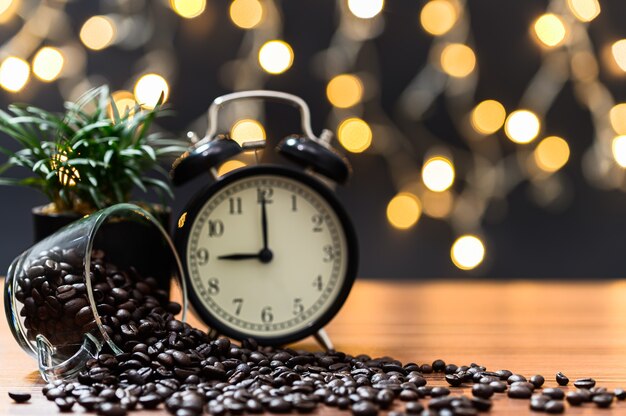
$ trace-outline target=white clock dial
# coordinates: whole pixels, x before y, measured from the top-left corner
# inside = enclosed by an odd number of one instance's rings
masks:
[[[327,312],[342,290],[348,266],[348,242],[339,218],[327,200],[303,182],[274,174],[256,174],[242,177],[221,188],[207,200],[200,209],[191,226],[186,254],[190,282],[197,297],[210,314],[223,325],[247,336],[278,337],[301,331],[309,326]],[[263,214],[265,208],[267,247],[264,247]]]

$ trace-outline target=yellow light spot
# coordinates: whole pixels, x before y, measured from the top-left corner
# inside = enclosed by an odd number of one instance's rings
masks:
[[[369,19],[374,17],[379,14],[382,10],[384,6],[384,0],[348,0],[348,7],[352,14],[359,18],[365,19]]]
[[[29,79],[30,73],[30,68],[27,62],[17,57],[9,57],[4,60],[0,66],[0,86],[6,90],[13,92],[18,92],[25,86]]]
[[[455,174],[454,166],[451,161],[444,157],[438,156],[429,159],[424,165],[422,169],[422,179],[425,186],[432,191],[437,192],[441,192],[451,187],[454,182]]]
[[[333,77],[328,83],[326,91],[327,97],[331,104],[339,108],[346,108],[351,107],[361,101],[363,93],[363,85],[360,79],[356,76],[348,74],[344,74]]]
[[[561,18],[553,14],[544,14],[535,21],[534,27],[534,31],[539,41],[548,47],[555,47],[561,44],[564,40],[567,33],[566,27]]]
[[[446,46],[441,53],[440,62],[443,71],[452,77],[461,78],[468,76],[474,70],[476,63],[476,57],[472,49],[466,45],[457,43],[453,43]]]
[[[626,169],[626,136],[622,135],[614,138],[612,144],[612,150],[613,156],[618,165]]]
[[[68,165],[64,166],[60,166],[57,171],[57,175],[60,183],[64,186],[68,186],[70,187],[75,186],[80,177],[78,170],[74,167]],[[61,162],[65,162],[68,158],[64,155],[58,155],[57,161]],[[58,163],[54,162],[54,168],[55,170]]]
[[[458,16],[456,7],[449,0],[433,0],[426,3],[422,9],[420,15],[420,22],[425,31],[434,36],[440,36],[448,32],[455,25]]]
[[[112,93],[111,96],[112,100],[112,104],[116,106],[116,110],[120,117],[123,117],[128,114],[132,116],[134,114],[137,103],[133,94],[130,91],[120,90]],[[114,117],[112,108],[110,106],[109,111],[109,116],[112,120]]]
[[[506,117],[506,111],[503,105],[497,101],[493,100],[485,100],[477,105],[472,112],[470,120],[473,128],[478,132],[485,135],[494,133],[500,129],[503,125]]]
[[[19,7],[21,2],[18,0],[0,0],[0,23],[4,23],[12,18]]]
[[[179,228],[183,228],[185,224],[187,215],[187,212],[184,212],[179,218],[177,223],[178,227]]]
[[[611,124],[615,132],[620,135],[626,134],[626,103],[619,103],[610,109],[609,115]]]
[[[290,45],[283,41],[279,40],[273,40],[267,42],[260,48],[258,57],[261,67],[267,72],[271,74],[279,74],[284,72],[292,66],[294,58],[294,54]]]
[[[551,136],[542,140],[534,151],[534,158],[538,167],[544,171],[549,172],[555,172],[563,167],[569,159],[570,153],[570,149],[566,141],[559,137]]]
[[[231,130],[230,137],[234,140],[240,145],[247,141],[264,140],[266,139],[266,134],[264,129],[262,125],[258,121],[250,119],[243,119],[238,121],[232,126]]]
[[[360,153],[366,150],[371,144],[373,134],[371,128],[364,120],[357,118],[350,118],[343,121],[338,128],[338,140],[343,147],[350,152],[355,153]]]
[[[33,73],[42,80],[48,82],[55,80],[59,75],[63,69],[64,61],[63,55],[58,49],[50,47],[44,47],[38,51],[33,60]]]
[[[570,10],[574,15],[578,19],[583,22],[587,22],[591,21],[597,17],[601,13],[601,8],[598,0],[567,0],[567,3]]]
[[[425,214],[433,218],[444,218],[448,217],[453,207],[453,198],[452,193],[448,191],[436,192],[427,191],[422,195],[423,209]]]
[[[626,72],[626,39],[622,39],[612,44],[611,50],[615,61],[621,70]]]
[[[85,46],[93,50],[101,50],[112,44],[115,39],[117,30],[114,22],[109,18],[105,16],[93,16],[84,23],[79,34],[81,40]]]
[[[485,256],[485,247],[482,241],[478,237],[471,235],[463,235],[455,241],[451,249],[451,258],[456,267],[463,270],[471,270],[481,264]]]
[[[401,192],[392,198],[392,200],[388,203],[386,212],[388,220],[393,227],[400,229],[408,229],[417,223],[421,215],[421,207],[419,199],[414,194],[406,192]]]
[[[167,81],[161,76],[157,74],[151,73],[142,76],[137,82],[134,89],[135,101],[145,108],[150,109],[154,108],[157,104],[162,94],[164,103],[167,99],[169,94],[169,87]]]
[[[229,160],[222,164],[218,169],[217,174],[218,176],[222,176],[232,171],[246,166],[246,163],[243,162],[238,160]]]
[[[521,144],[529,143],[536,138],[540,130],[540,121],[536,114],[528,110],[516,110],[507,117],[505,124],[505,132],[511,141]]]
[[[231,4],[229,11],[230,17],[234,24],[243,29],[250,29],[255,27],[262,21],[263,15],[263,7],[260,1],[256,0],[234,0]]]
[[[179,15],[184,18],[190,19],[199,16],[205,10],[206,6],[206,0],[170,0],[170,5],[173,10]]]

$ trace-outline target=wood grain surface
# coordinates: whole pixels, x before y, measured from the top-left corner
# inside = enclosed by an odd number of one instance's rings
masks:
[[[438,358],[460,365],[476,362],[491,370],[506,369],[528,376],[540,373],[547,378],[546,386],[555,387],[554,373],[561,370],[571,379],[591,377],[607,388],[626,387],[626,281],[562,282],[509,281],[503,282],[459,281],[433,281],[414,283],[379,281],[358,281],[345,306],[327,329],[337,348],[351,354],[388,355],[405,362],[429,363]],[[43,383],[36,369],[36,362],[19,348],[9,331],[6,320],[1,318],[0,326],[0,414],[22,415],[57,414],[57,407],[42,396],[40,388]],[[492,415],[529,415],[528,400],[513,400],[499,393],[494,400]],[[589,403],[579,408],[567,407],[566,415],[626,415],[626,402],[616,402],[611,409],[602,410]],[[6,394],[10,390],[30,391],[34,396],[28,404],[13,404]],[[295,345],[306,350],[319,348],[311,339]],[[441,375],[427,377],[430,385],[446,385]],[[323,415],[340,412],[331,408],[322,407],[315,413]],[[468,388],[453,388],[453,394],[470,393]],[[162,411],[145,412],[152,415],[166,414]],[[189,321],[200,325],[192,316]]]

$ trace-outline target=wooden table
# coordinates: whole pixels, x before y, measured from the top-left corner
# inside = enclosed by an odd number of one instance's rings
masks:
[[[345,306],[327,329],[337,348],[352,354],[389,355],[406,362],[429,363],[438,358],[460,365],[475,362],[494,370],[505,368],[528,376],[540,373],[546,377],[548,386],[555,387],[554,373],[561,370],[572,380],[583,377],[594,377],[599,385],[611,388],[626,387],[626,281],[579,282],[575,283],[517,281],[493,282],[460,280],[411,283],[372,281],[358,281]],[[0,319],[0,414],[31,415],[57,413],[56,405],[45,401],[40,391],[42,381],[37,373],[35,361],[20,350],[10,333],[5,319]],[[495,397],[491,415],[529,415],[528,400],[514,400],[500,394]],[[589,404],[579,408],[569,408],[565,414],[580,415],[594,414],[613,415],[626,414],[626,402],[618,402],[610,410],[600,410]],[[30,404],[14,405],[5,393],[10,389],[27,390],[33,394]],[[443,385],[442,376],[428,376],[430,385]],[[309,339],[297,346],[313,350],[317,346]],[[336,413],[334,409],[321,408],[316,414]],[[468,389],[455,388],[452,392],[469,394]]]

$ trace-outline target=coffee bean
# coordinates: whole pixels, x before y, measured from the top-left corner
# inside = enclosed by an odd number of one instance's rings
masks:
[[[569,382],[569,378],[562,373],[563,372],[559,372],[557,373],[556,374],[556,382],[561,386],[566,386]]]
[[[543,376],[539,375],[535,375],[531,377],[529,381],[533,384],[535,388],[541,388],[545,381],[545,379]]]
[[[488,385],[484,384],[476,384],[472,386],[472,395],[480,398],[487,399],[493,396],[494,392],[493,388]]]
[[[445,377],[446,382],[452,386],[457,387],[462,385],[463,381],[463,377],[457,374],[446,374]]]
[[[550,400],[547,396],[539,395],[533,395],[530,400],[530,409],[536,411],[544,411],[546,405]]]
[[[596,384],[596,381],[592,378],[581,378],[583,379],[578,379],[573,383],[575,387],[582,389],[589,389],[593,388]]]
[[[507,383],[500,381],[494,381],[488,384],[494,390],[494,392],[501,393],[507,390]]]
[[[599,394],[594,396],[592,400],[596,405],[597,407],[602,408],[607,408],[611,406],[613,402],[613,395],[611,394]]]
[[[98,408],[98,415],[105,416],[125,416],[128,412],[118,404],[112,403],[102,403]]]
[[[509,385],[516,382],[526,382],[527,380],[524,376],[517,374],[512,374],[507,378],[507,382]]]
[[[31,394],[24,392],[15,391],[12,391],[8,392],[9,397],[18,403],[23,403],[29,401],[31,397]]]
[[[619,388],[613,390],[614,395],[617,400],[625,400],[626,398],[626,390]]]
[[[473,407],[477,410],[481,412],[486,412],[490,410],[492,406],[492,402],[491,400],[475,397],[471,399],[471,403]]]
[[[516,385],[518,386],[511,386],[508,391],[508,397],[516,399],[526,399],[531,397],[532,395],[532,390],[525,386]]]
[[[71,411],[72,407],[74,406],[75,400],[73,397],[67,397],[65,398],[59,398],[55,399],[55,403],[61,412],[67,412]]]
[[[556,388],[546,388],[542,390],[542,394],[554,400],[562,400],[565,396],[564,392],[562,389]]]
[[[584,397],[580,392],[576,391],[571,391],[566,394],[566,399],[569,404],[573,406],[577,406],[581,405],[584,401]]]
[[[442,372],[445,370],[446,364],[443,360],[439,359],[433,361],[432,366],[433,371],[436,372]]]
[[[269,402],[268,409],[270,412],[277,413],[287,413],[291,411],[291,407],[290,403],[285,400],[281,398],[274,398]]]
[[[429,364],[422,364],[420,367],[420,371],[425,374],[429,374],[433,372],[433,367]]]
[[[405,405],[405,412],[409,414],[419,414],[424,410],[424,406],[420,403],[416,401],[412,401],[414,402],[407,402]],[[391,411],[388,415],[388,416],[391,415]]]
[[[563,413],[565,409],[563,402],[561,401],[550,400],[545,404],[544,409],[545,412],[551,414],[556,414]]]

